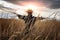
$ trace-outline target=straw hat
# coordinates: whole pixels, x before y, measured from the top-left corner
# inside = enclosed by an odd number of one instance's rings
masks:
[[[31,9],[29,9],[25,12],[32,13],[34,11]]]

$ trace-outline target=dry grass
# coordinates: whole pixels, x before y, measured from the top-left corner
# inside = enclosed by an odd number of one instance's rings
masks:
[[[1,38],[0,39],[3,40],[60,40],[60,22],[55,21],[51,20],[44,21],[38,20],[37,19],[35,23],[34,26],[30,27],[30,32],[26,35],[22,37],[22,35],[21,34],[25,27],[25,25],[24,21],[20,19],[21,20],[9,19],[0,19],[0,36]]]
[[[3,37],[9,37],[7,38],[11,37],[14,33],[21,33],[21,32],[24,28],[25,24],[23,20],[19,20],[11,19],[0,19],[0,33],[2,37],[1,39],[3,39],[1,40],[5,39],[3,40],[8,39]]]

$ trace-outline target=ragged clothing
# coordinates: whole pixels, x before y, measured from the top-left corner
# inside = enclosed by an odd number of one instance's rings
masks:
[[[23,35],[25,35],[29,33],[30,26],[31,28],[34,24],[36,20],[36,17],[35,17],[31,15],[25,16],[17,15],[19,18],[24,20],[26,25],[25,30],[24,28]]]
[[[26,16],[18,15],[17,14],[18,18],[19,18],[24,20],[25,22],[26,23],[34,19],[35,21],[36,19],[37,18],[31,15]]]

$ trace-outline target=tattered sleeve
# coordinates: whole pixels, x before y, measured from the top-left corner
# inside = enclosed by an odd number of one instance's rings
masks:
[[[19,19],[24,19],[25,16],[21,15],[17,15]]]

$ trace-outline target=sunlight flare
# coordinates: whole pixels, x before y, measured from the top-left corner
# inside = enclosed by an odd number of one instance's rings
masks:
[[[29,4],[30,5],[26,5],[25,8],[26,10],[30,9],[34,10],[38,8],[37,6]]]

